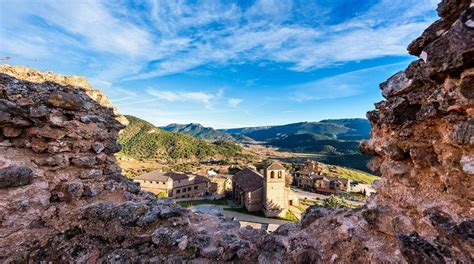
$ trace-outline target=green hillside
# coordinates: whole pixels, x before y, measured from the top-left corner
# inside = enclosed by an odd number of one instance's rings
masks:
[[[171,132],[176,132],[183,133],[194,136],[200,139],[211,141],[230,140],[232,141],[235,140],[233,136],[226,132],[216,130],[210,127],[203,127],[202,125],[194,123],[188,124],[171,124],[165,127],[162,127],[162,129]]]
[[[241,147],[231,142],[221,141],[217,141],[213,143],[207,142],[192,136],[185,134],[165,131],[143,120],[133,116],[125,116],[129,121],[129,125],[120,132],[119,141],[122,146],[122,150],[120,154],[137,159],[149,159],[186,160],[207,159],[211,158],[232,160],[243,155]]]

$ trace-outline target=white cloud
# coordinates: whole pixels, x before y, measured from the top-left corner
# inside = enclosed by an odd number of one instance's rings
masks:
[[[0,20],[0,52],[5,55],[14,55],[28,62],[39,58],[45,64],[82,68],[85,75],[109,80],[126,80],[145,79],[189,71],[204,65],[214,65],[239,64],[249,62],[268,62],[285,63],[288,69],[295,71],[308,71],[330,65],[394,55],[406,55],[406,45],[415,37],[434,19],[433,12],[436,6],[436,0],[381,0],[370,8],[340,22],[328,24],[328,17],[332,15],[330,6],[324,6],[318,3],[306,4],[288,0],[258,0],[245,8],[229,1],[180,1],[154,0],[143,4],[144,10],[128,9],[123,2],[89,1],[60,1],[56,0],[34,1],[18,1],[4,0]],[[299,22],[298,17],[307,20]]]
[[[183,50],[175,49],[165,54],[161,61],[137,75],[132,76],[128,79],[143,79],[162,76],[190,70],[203,65],[239,63],[258,61],[268,61],[289,64],[288,68],[295,71],[306,71],[346,62],[378,58],[383,56],[406,55],[406,46],[413,39],[434,19],[432,13],[436,6],[433,0],[409,1],[381,1],[361,14],[337,24],[314,26],[290,20],[294,4],[290,1],[258,0],[246,10],[240,10],[233,4],[227,6],[221,3],[191,6],[181,1],[176,3],[165,1],[166,5],[159,1],[161,7],[153,9],[162,15],[155,15],[157,28],[167,36],[187,35],[189,41]],[[321,15],[331,15],[327,8],[313,7],[321,11]],[[224,25],[216,28],[208,26],[213,23]],[[187,31],[189,27],[193,27],[192,34]],[[388,13],[397,15],[389,16]]]
[[[219,93],[216,94],[200,92],[176,92],[154,89],[151,88],[147,89],[147,93],[155,97],[159,100],[170,102],[190,102],[199,103],[203,104],[208,105],[215,99],[219,97]]]
[[[377,86],[377,80],[383,80],[386,76],[381,77],[377,74],[383,74],[387,72],[392,72],[407,64],[407,62],[398,63],[368,68],[367,68],[321,79],[300,84],[287,87],[291,92],[290,100],[299,102],[308,101],[314,101],[328,99],[336,99],[355,96],[367,92],[367,87],[373,87]]]
[[[234,98],[230,98],[229,100],[228,98],[228,104],[232,107],[237,107],[242,101],[243,103],[243,99]]]

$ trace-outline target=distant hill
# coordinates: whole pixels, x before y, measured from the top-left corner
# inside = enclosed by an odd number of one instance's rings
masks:
[[[284,138],[272,140],[266,144],[280,148],[287,151],[309,153],[316,153],[320,155],[319,160],[325,163],[347,167],[369,172],[369,171],[366,165],[370,158],[371,157],[361,154],[359,148],[359,141],[351,140],[327,139],[321,137],[321,135],[313,134],[294,134]]]
[[[293,152],[314,153],[319,155],[319,160],[326,163],[359,169],[359,170],[368,171],[366,164],[370,158],[361,154],[358,146],[361,139],[369,139],[371,127],[368,119],[358,119],[330,119],[317,122],[303,122],[284,125],[225,129],[221,131],[229,133],[234,133],[249,137],[258,141],[263,141],[267,144],[281,149]]]
[[[161,128],[170,132],[176,132],[188,134],[204,140],[215,141],[226,140],[230,140],[232,141],[236,139],[230,134],[226,132],[216,130],[210,127],[205,127],[199,124],[195,123],[188,124],[171,124]]]
[[[360,140],[369,138],[370,128],[370,123],[365,119],[337,119],[333,120],[325,120],[318,122],[303,122],[284,125],[240,128],[219,130],[229,133],[244,135],[258,141],[266,141],[268,142],[276,139],[280,139],[295,134],[313,134],[318,135],[319,138],[323,140],[327,139]]]
[[[226,141],[218,141],[211,143],[186,134],[169,132],[159,128],[143,120],[133,116],[125,115],[130,124],[122,130],[119,136],[119,141],[122,146],[121,154],[130,157],[138,159],[156,159],[179,160],[190,160],[214,158],[231,160],[242,155],[242,148],[234,143]]]
[[[325,153],[323,154],[336,154],[340,155],[345,154],[354,154],[359,153],[359,141],[346,141],[335,139],[329,139],[322,136],[318,134],[293,134],[281,139],[276,139],[267,143],[271,145],[279,148],[288,149],[298,152]]]

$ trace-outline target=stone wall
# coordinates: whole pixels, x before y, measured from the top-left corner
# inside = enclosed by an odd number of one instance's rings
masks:
[[[237,222],[225,222],[217,216],[190,212],[166,200],[158,200],[122,176],[113,156],[120,148],[116,141],[119,130],[123,127],[110,105],[101,102],[105,97],[95,92],[81,79],[63,77],[19,67],[5,66],[0,67],[0,204],[0,262],[54,261],[59,262],[165,262],[172,263],[193,262],[328,263],[472,263],[474,252],[473,188],[474,160],[474,8],[470,0],[445,0],[437,7],[440,18],[409,46],[409,52],[420,57],[404,71],[396,74],[380,86],[386,100],[376,104],[376,110],[369,112],[368,117],[372,124],[372,138],[361,145],[363,152],[374,156],[369,166],[382,174],[382,178],[373,185],[379,192],[370,198],[367,206],[353,210],[310,207],[300,223],[283,225],[270,235],[255,229],[239,227]]]

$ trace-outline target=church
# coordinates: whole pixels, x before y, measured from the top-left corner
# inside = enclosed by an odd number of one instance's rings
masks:
[[[246,168],[234,175],[233,194],[234,199],[237,203],[251,212],[259,211],[263,211],[266,217],[281,217],[285,216],[288,210],[288,206],[294,205],[298,205],[298,198],[285,184],[285,180],[287,172],[285,168],[281,164],[274,162],[262,170],[261,173],[251,168]]]

